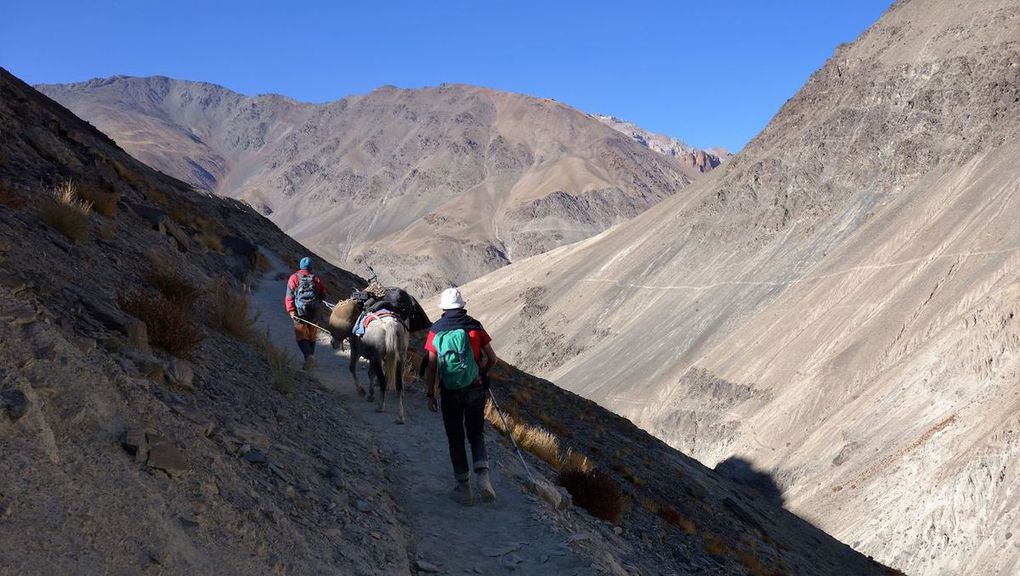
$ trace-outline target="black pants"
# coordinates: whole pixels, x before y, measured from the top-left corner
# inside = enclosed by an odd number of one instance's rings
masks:
[[[467,440],[470,444],[473,467],[476,472],[488,468],[487,455],[484,440],[484,413],[486,402],[486,391],[480,384],[475,384],[464,389],[454,391],[442,389],[442,413],[445,430],[447,435],[451,460],[457,481],[468,480],[469,470],[465,448],[465,430]]]

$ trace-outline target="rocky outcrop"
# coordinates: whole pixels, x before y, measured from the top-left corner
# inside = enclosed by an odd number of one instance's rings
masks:
[[[622,133],[627,135],[640,144],[653,151],[674,159],[683,166],[686,171],[695,171],[700,174],[710,172],[732,155],[723,148],[701,149],[695,148],[676,138],[647,131],[634,124],[610,115],[595,114],[594,118]]]

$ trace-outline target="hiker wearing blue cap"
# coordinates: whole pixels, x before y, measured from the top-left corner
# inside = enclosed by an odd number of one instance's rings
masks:
[[[310,370],[314,364],[314,354],[317,335],[317,328],[308,322],[314,323],[318,312],[320,308],[319,304],[324,300],[326,295],[324,286],[321,280],[311,272],[312,266],[312,259],[306,256],[299,261],[299,269],[288,279],[285,301],[285,308],[294,321],[297,344],[304,357],[303,370]]]

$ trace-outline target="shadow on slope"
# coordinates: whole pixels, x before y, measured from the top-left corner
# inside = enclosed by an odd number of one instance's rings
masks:
[[[897,573],[841,543],[808,522],[781,507],[782,499],[778,486],[768,474],[755,470],[751,462],[734,457],[722,469],[739,477],[739,482],[713,471],[635,426],[632,422],[547,381],[503,363],[491,375],[493,390],[505,410],[521,421],[540,426],[558,436],[561,448],[588,456],[595,467],[613,478],[622,488],[626,502],[619,525],[635,549],[625,561],[636,566],[646,566],[650,572],[697,574],[720,570],[729,574],[778,574],[859,575]],[[533,465],[551,477],[555,472],[538,458],[532,458]]]
[[[782,491],[771,475],[765,471],[756,470],[751,462],[743,458],[737,457],[731,457],[715,465],[714,471],[724,477],[749,487],[757,493],[766,501],[777,507],[783,507],[784,501]]]

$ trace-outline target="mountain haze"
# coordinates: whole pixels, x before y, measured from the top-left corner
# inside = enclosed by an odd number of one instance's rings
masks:
[[[784,488],[788,505],[848,543],[911,575],[1016,574],[1020,568],[1016,484],[1020,479],[1020,319],[1020,43],[1020,5],[1015,0],[963,3],[938,0],[899,1],[855,42],[841,47],[745,149],[687,190],[608,232],[498,270],[464,288],[471,308],[501,340],[500,353],[571,390],[602,403],[710,465],[738,455],[775,474]]]
[[[508,263],[590,236],[631,217],[684,188],[705,170],[686,159],[659,154],[587,115],[555,101],[463,85],[408,90],[391,87],[321,105],[304,104],[276,95],[246,97],[216,85],[159,78],[115,77],[74,84],[38,86],[40,90],[88,120],[145,163],[202,189],[242,200],[256,207],[290,234],[333,261],[363,271],[368,264],[380,271],[385,282],[407,285],[424,294],[472,279]]]

